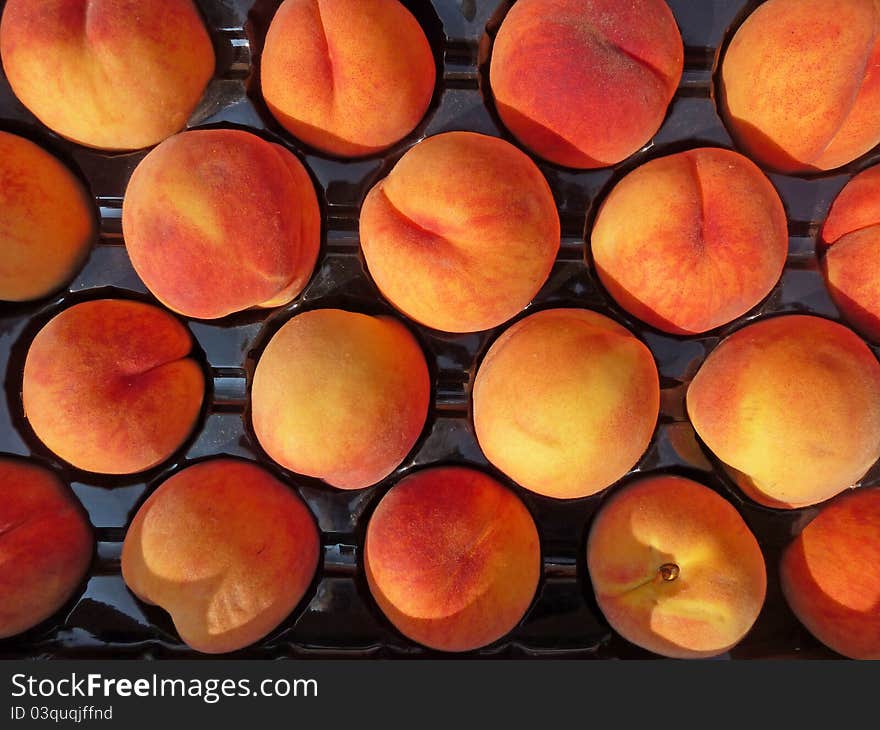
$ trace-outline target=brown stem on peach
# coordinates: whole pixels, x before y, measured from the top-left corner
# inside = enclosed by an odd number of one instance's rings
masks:
[[[678,565],[674,563],[668,563],[661,565],[658,571],[663,580],[669,582],[676,580],[680,573],[680,569]]]

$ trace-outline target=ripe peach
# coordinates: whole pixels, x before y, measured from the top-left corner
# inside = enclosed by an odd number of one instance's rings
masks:
[[[781,584],[785,597],[796,616],[816,638],[837,652],[856,659],[880,659],[880,488],[862,488],[842,496],[825,507],[788,547],[783,555],[780,567]]]
[[[766,507],[795,508],[822,502],[857,482],[880,456],[880,364],[864,342],[844,326],[816,316],[787,315],[752,323],[728,337],[708,356],[687,391],[687,410],[694,427],[706,446],[723,462],[745,494]]]
[[[842,315],[861,333],[875,341],[880,341],[880,275],[877,271],[877,262],[880,258],[880,166],[875,166],[855,176],[844,188],[835,201],[822,229],[822,241],[828,246],[823,259],[823,268],[830,293]]]
[[[0,457],[0,599],[0,638],[12,636],[33,627],[59,610],[71,597],[82,581],[93,557],[94,541],[89,521],[74,494],[48,470],[18,459]]]
[[[0,130],[0,266],[0,300],[23,301],[40,298],[59,288],[70,279],[85,259],[96,235],[95,212],[89,196],[80,181],[57,159],[27,139]]]
[[[255,369],[251,393],[251,413],[255,435],[270,457],[292,471],[319,478],[342,490],[367,487],[389,475],[410,451],[424,426],[430,397],[430,380],[424,355],[412,333],[391,317],[376,317],[335,309],[322,309],[299,314],[282,326],[266,347]]]
[[[277,11],[268,30],[261,62],[261,84],[264,98],[272,114],[293,135],[324,152],[345,157],[363,156],[387,148],[412,131],[423,117],[432,98],[436,74],[434,58],[426,36],[414,16],[397,0],[285,0]]]
[[[217,318],[252,307],[272,307],[286,304],[299,294],[312,274],[320,243],[320,213],[314,186],[303,165],[288,150],[246,132],[235,130],[199,130],[180,133],[160,144],[138,165],[129,183],[123,207],[123,231],[133,266],[151,292],[170,309],[190,317]]]
[[[721,110],[733,135],[746,152],[762,163],[783,172],[798,173],[835,168],[852,161],[880,142],[880,0],[769,0],[756,8],[734,35],[721,65]]]
[[[601,282],[618,303],[632,315],[663,331],[684,335],[700,333],[728,323],[758,304],[772,289],[782,273],[788,247],[786,214],[780,199],[770,182],[752,162],[737,153],[715,148],[700,148],[653,160],[631,172],[617,184],[601,206],[591,237],[592,255]]]
[[[649,445],[659,412],[659,377],[651,352],[625,328],[595,312],[577,309],[550,309],[527,316],[506,330],[490,348],[477,372],[473,392],[473,416],[478,442],[489,461],[525,488],[555,498],[586,497],[611,485],[631,469]]]
[[[373,187],[364,201],[360,222],[361,243],[369,271],[383,295],[404,314],[424,325],[449,332],[469,332],[488,329],[506,321],[527,305],[548,277],[559,247],[560,225],[551,189],[532,160],[504,140],[469,132],[450,132],[427,138],[408,151],[387,176]]]
[[[22,392],[25,415],[38,438],[53,452],[79,469],[110,474],[128,474],[152,468],[170,456],[193,430],[204,396],[204,377],[200,366],[190,357],[192,342],[188,331],[173,317],[157,307],[135,301],[106,299],[79,303],[59,313],[37,333],[28,351],[24,368]]]
[[[557,164],[575,168],[598,168],[618,163],[645,145],[660,127],[681,78],[684,54],[682,40],[668,5],[660,0],[519,0],[506,15],[495,39],[490,65],[490,85],[500,119],[520,142],[536,154]]]
[[[405,477],[383,497],[369,521],[366,538],[364,564],[370,591],[382,611],[404,635],[431,648],[447,651],[467,651],[492,643],[512,630],[525,614],[536,592],[541,570],[540,546],[537,530],[529,512],[514,494],[485,474],[469,468],[437,466]]]
[[[757,541],[735,508],[714,491],[689,479],[673,476],[652,476],[641,479],[617,491],[602,506],[590,530],[587,551],[588,570],[599,606],[611,626],[628,641],[659,654],[676,658],[696,658],[718,655],[735,646],[752,627],[762,608],[766,591],[766,569]]]
[[[212,42],[192,0],[7,0],[0,25],[0,54],[6,76],[17,98],[48,127],[67,139],[91,147],[113,150],[137,149],[154,145],[182,128],[195,108],[213,74],[215,61]]]
[[[137,512],[127,532],[122,553],[122,574],[127,585],[140,599],[168,610],[183,641],[198,651],[210,653],[230,652],[256,642],[278,626],[303,598],[317,569],[320,541],[314,518],[297,494],[256,464],[228,458],[215,458],[186,468],[162,483]]]

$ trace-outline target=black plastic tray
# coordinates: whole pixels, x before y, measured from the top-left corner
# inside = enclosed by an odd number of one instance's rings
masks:
[[[198,0],[214,41],[218,59],[216,75],[188,126],[241,127],[282,143],[303,159],[317,183],[323,216],[323,240],[317,268],[302,296],[283,309],[250,311],[215,321],[186,320],[209,379],[207,403],[192,438],[168,461],[154,470],[131,476],[100,476],[63,464],[37,440],[23,416],[20,393],[23,362],[32,336],[56,313],[78,301],[109,296],[153,301],[131,266],[121,237],[120,212],[127,179],[146,152],[105,154],[63,141],[40,124],[14,97],[4,77],[0,76],[0,128],[29,137],[58,155],[80,173],[94,195],[100,220],[100,237],[86,264],[65,291],[27,305],[0,303],[0,369],[5,375],[5,397],[0,400],[0,454],[22,455],[49,467],[70,483],[87,510],[97,535],[97,553],[84,586],[61,612],[23,635],[0,641],[0,657],[200,657],[179,641],[168,614],[136,600],[121,581],[119,558],[127,524],[147,494],[170,475],[194,461],[222,453],[260,462],[298,490],[318,519],[324,554],[307,597],[285,622],[263,640],[231,657],[449,657],[420,647],[399,634],[373,603],[363,575],[360,550],[370,512],[387,489],[412,468],[439,463],[463,463],[485,469],[518,492],[534,516],[541,536],[544,570],[537,596],[521,624],[505,638],[469,656],[644,658],[654,656],[615,636],[597,609],[585,571],[585,539],[591,517],[610,490],[588,498],[560,502],[524,491],[488,465],[475,440],[469,412],[470,383],[482,355],[504,327],[478,334],[450,335],[409,324],[426,351],[433,378],[433,400],[425,430],[404,464],[380,484],[360,491],[341,491],[283,470],[265,456],[253,435],[247,410],[249,382],[262,347],[285,320],[301,309],[331,306],[392,314],[368,275],[358,247],[358,213],[365,194],[418,139],[448,130],[472,130],[513,140],[497,120],[488,90],[488,68],[492,39],[510,3],[499,0],[403,0],[424,26],[439,65],[437,88],[427,117],[411,135],[383,154],[351,161],[328,158],[294,139],[271,118],[260,98],[257,70],[262,39],[279,0]],[[652,443],[632,473],[664,471],[688,475],[718,490],[738,507],[761,543],[769,570],[767,603],[751,633],[724,657],[835,657],[800,626],[780,595],[777,567],[780,550],[816,510],[777,511],[752,504],[732,485],[698,441],[685,415],[684,396],[688,381],[720,338],[755,318],[783,312],[810,312],[840,320],[817,265],[817,232],[835,196],[852,175],[880,159],[878,150],[833,174],[805,177],[769,174],[783,200],[789,220],[789,255],[782,279],[762,305],[725,327],[700,337],[673,337],[638,323],[617,307],[592,274],[586,242],[596,209],[611,186],[632,168],[655,157],[697,146],[734,147],[716,109],[715,72],[727,39],[756,3],[745,0],[669,0],[685,43],[685,72],[664,124],[646,148],[616,167],[579,173],[536,160],[553,189],[561,220],[562,244],[551,276],[526,313],[545,307],[574,306],[596,309],[625,324],[652,349],[661,375],[661,415]],[[876,466],[864,483],[880,483]]]

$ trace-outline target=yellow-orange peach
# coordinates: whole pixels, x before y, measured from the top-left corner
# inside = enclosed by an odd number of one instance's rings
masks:
[[[312,274],[320,243],[320,213],[314,186],[302,163],[287,149],[240,130],[196,130],[173,136],[154,149],[136,168],[129,182],[123,208],[123,232],[133,266],[151,292],[170,309],[190,317],[217,318],[248,308],[281,306],[299,294]]]
[[[687,411],[701,440],[726,466],[746,495],[767,507],[796,508],[824,501],[857,482],[880,456],[880,364],[865,343],[849,329],[829,320],[809,315],[786,315],[752,323],[727,338],[708,356],[687,390]]]
[[[127,532],[122,553],[122,573],[127,586],[142,600],[168,610],[183,642],[204,653],[230,652],[258,641],[280,624],[302,600],[317,570],[320,542],[314,518],[297,494],[256,464],[228,458],[215,458],[186,468],[165,481],[138,510]]]
[[[292,471],[319,478],[338,488],[355,489],[369,486],[390,474],[411,450],[424,426],[430,395],[430,381],[424,354],[412,334],[394,318],[372,316],[335,309],[324,309],[300,313],[282,326],[265,348],[255,370],[251,392],[251,416],[256,437],[271,458]]]
[[[682,40],[669,7],[661,0],[519,0],[506,15],[495,39],[490,66],[490,87],[500,119],[519,141],[537,155],[558,164],[575,168],[598,168],[618,163],[645,145],[661,126],[681,76],[684,56]]]
[[[49,471],[23,460],[0,456],[0,638],[12,636],[33,627],[59,610],[71,597],[82,581],[93,557],[94,541],[88,519],[74,494]]]
[[[751,628],[760,613],[766,593],[766,572],[763,556],[756,539],[734,507],[714,491],[692,480],[674,476],[647,476],[615,492],[601,508],[590,530],[587,551],[588,569],[599,607],[612,627],[628,641],[656,653],[675,658],[698,658],[722,654],[737,644]]]
[[[87,256],[96,234],[94,208],[81,182],[57,159],[32,142],[16,135],[0,131],[0,300],[23,301],[40,298],[59,288],[70,279]]]
[[[139,472],[158,465],[180,447],[194,427],[203,400],[205,385],[201,367],[190,357],[192,342],[188,331],[173,316],[156,307],[135,301],[104,299],[79,303],[61,312],[38,332],[28,350],[23,374],[22,395],[25,415],[36,436],[53,452],[76,467],[93,472],[119,474]]]
[[[6,76],[13,90],[22,103],[49,128],[72,141],[91,147],[113,150],[135,149],[151,146],[183,128],[213,74],[215,61],[212,43],[193,0],[7,0],[0,25],[0,54]]]
[[[880,273],[876,264],[880,259],[880,166],[875,166],[855,176],[844,188],[835,201],[822,229],[822,241],[827,246],[823,260],[823,268],[829,290],[836,305],[848,322],[860,332],[875,341],[880,341]]]
[[[596,312],[577,309],[550,309],[527,316],[506,330],[490,348],[478,370],[473,388],[473,418],[479,444],[489,461],[522,486],[550,497],[571,498],[588,496],[614,483],[633,467],[649,445],[659,412],[659,378],[653,358],[647,347],[623,327]]]
[[[468,468],[439,467],[421,471],[404,478],[383,497],[368,523],[364,562],[369,588],[380,609],[404,635],[428,647],[450,652],[476,649],[493,642],[510,632],[525,614],[536,592],[541,566],[538,532],[528,510],[514,494],[486,474]]]
[[[786,600],[798,618],[815,637],[837,652],[856,659],[880,659],[880,488],[863,488],[844,495],[825,507],[787,548],[783,555],[780,567],[781,584]]]
[[[507,320],[528,305],[548,276],[559,247],[560,225],[551,190],[535,164],[523,153],[503,140],[469,132],[451,132],[427,138],[408,151],[388,175],[371,189],[363,205],[360,222],[361,244],[369,271],[383,295],[403,313],[425,326],[450,332],[469,332],[489,329]]]
[[[758,304],[771,290],[782,273],[787,251],[787,221],[782,202],[770,182],[752,162],[735,152],[713,148],[700,148],[656,159],[632,171],[617,184],[602,205],[591,235],[592,254],[598,276],[607,290],[624,309],[654,327],[675,334],[698,334],[728,323]]]
[[[880,143],[880,0],[769,0],[756,8],[734,35],[723,60],[721,74],[721,110],[732,133],[744,150],[763,164],[781,171],[798,173],[836,168],[853,160]]]
[[[285,0],[277,11],[268,30],[261,60],[261,83],[263,96],[272,114],[292,135],[325,152],[344,157],[362,156],[387,148],[412,131],[424,116],[433,94],[436,71],[431,48],[419,23],[398,0]]]

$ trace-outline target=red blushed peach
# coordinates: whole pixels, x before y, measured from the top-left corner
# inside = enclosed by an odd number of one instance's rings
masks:
[[[590,530],[587,551],[588,569],[599,607],[613,628],[628,641],[658,654],[676,658],[697,658],[718,655],[735,646],[752,627],[762,608],[766,592],[766,572],[763,556],[755,538],[735,508],[714,491],[688,479],[672,476],[645,477],[615,492],[600,510]]]
[[[784,172],[798,173],[835,168],[850,162],[880,143],[880,0],[770,0],[758,6],[735,33],[723,60],[721,71],[721,110],[732,134],[747,153],[765,165]]]
[[[315,574],[321,545],[315,522],[307,507],[294,491],[254,464],[229,458],[216,458],[188,467],[165,481],[138,510],[127,532],[122,553],[122,575],[128,587],[142,600],[169,611],[182,640],[195,650],[207,653],[229,652],[254,643],[276,628],[302,600]]]
[[[354,489],[369,486],[390,474],[413,447],[425,423],[430,396],[430,381],[426,361],[417,341],[403,325],[389,317],[376,317],[335,309],[307,311],[292,318],[271,338],[256,367],[251,392],[251,416],[256,437],[271,458],[292,471],[322,479],[337,488]]]
[[[94,543],[91,528],[83,510],[73,493],[49,471],[18,459],[0,457],[0,638],[12,636],[33,627],[59,610],[71,597],[82,581],[93,557]]]
[[[664,0],[519,0],[506,15],[495,39],[490,65],[490,85],[500,119],[520,142],[536,154],[552,162],[574,168],[598,168],[618,163],[644,146],[659,129],[679,82],[683,66],[683,44],[673,16]]]
[[[880,341],[880,276],[877,265],[880,260],[880,166],[870,168],[855,176],[844,188],[835,201],[822,230],[822,241],[827,246],[823,260],[823,268],[829,290],[836,305],[848,322],[864,335],[875,341]]]
[[[524,308],[547,279],[559,247],[560,225],[551,190],[535,164],[524,154],[504,140],[469,132],[451,132],[427,138],[408,151],[388,175],[371,189],[364,202],[360,220],[361,244],[369,271],[384,296],[402,312],[423,325],[448,332],[474,332],[499,325]]]
[[[781,584],[786,599],[796,616],[816,638],[839,653],[855,659],[880,659],[880,488],[863,488],[844,495],[824,508],[788,547],[783,555],[780,567]]]
[[[290,302],[303,288],[313,272],[320,243],[320,213],[314,187],[303,165],[287,149],[239,130],[200,130],[181,133],[163,142],[140,162],[129,182],[123,208],[123,232],[132,264],[150,291],[167,307],[188,317],[217,318],[252,307],[274,307]]]
[[[745,494],[763,505],[779,508],[798,508],[826,500],[857,482],[880,456],[880,364],[865,343],[846,327],[819,317],[787,314],[753,323],[729,336],[708,356],[687,390],[687,410],[694,428],[707,447],[723,462]]]
[[[716,148],[700,148],[653,160],[631,172],[617,184],[601,206],[591,237],[592,255],[599,278],[607,290],[625,310],[654,327],[675,334],[696,334],[726,324],[758,304],[772,289],[782,273],[788,248],[787,223],[783,205],[771,183],[751,161],[736,153]]]
[[[262,95],[275,118],[293,135],[324,152],[345,157],[368,155],[390,146],[412,131],[423,117],[432,98],[435,81],[435,61],[425,34],[412,14],[398,0],[285,0],[271,22],[261,60]]]
[[[213,74],[215,61],[212,43],[193,1],[187,0],[7,0],[0,25],[0,54],[5,74],[14,92],[24,105],[49,128],[66,138],[89,147],[114,150],[136,149],[154,145],[184,127]]]
[[[473,392],[473,416],[478,442],[489,461],[525,488],[557,499],[589,496],[618,480],[633,466],[648,447],[657,420],[659,408],[659,376],[650,350],[627,330],[599,313],[576,309],[550,309],[528,316],[507,329],[488,351],[476,375]]]
[[[529,512],[514,494],[485,474],[472,469],[456,467],[440,467],[420,471],[403,479],[383,497],[369,521],[366,538],[364,564],[370,591],[383,613],[407,637],[431,648],[447,651],[467,651],[492,643],[512,630],[525,614],[536,592],[541,568],[539,537]]]
[[[168,458],[183,443],[193,429],[204,397],[204,376],[198,364],[190,357],[192,342],[188,331],[173,316],[156,307],[134,301],[106,299],[76,304],[57,315],[37,333],[28,351],[24,368],[22,394],[25,415],[36,436],[53,452],[79,469],[108,474],[128,474],[152,468]]]
[[[40,298],[59,288],[70,279],[86,258],[96,234],[94,208],[84,186],[61,162],[38,146],[22,137],[0,131],[0,300],[23,301]]]

